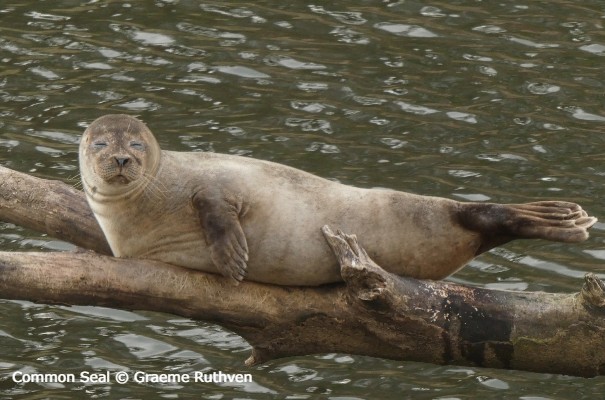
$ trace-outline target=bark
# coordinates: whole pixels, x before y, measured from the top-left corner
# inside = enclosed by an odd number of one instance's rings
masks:
[[[223,277],[145,260],[120,259],[100,254],[108,252],[107,244],[81,193],[62,183],[42,180],[0,167],[0,219],[44,232],[82,247],[97,250],[66,253],[0,252],[0,298],[52,303],[108,306],[118,308],[159,311],[217,323],[241,335],[254,349],[246,363],[250,365],[281,357],[330,352],[357,354],[400,360],[513,369],[584,376],[605,375],[605,285],[596,276],[588,274],[581,292],[570,294],[500,291],[469,287],[440,281],[425,281],[395,276],[383,270],[370,259],[354,237],[324,227],[324,234],[340,263],[344,283],[314,288],[274,286],[245,281],[236,288]]]

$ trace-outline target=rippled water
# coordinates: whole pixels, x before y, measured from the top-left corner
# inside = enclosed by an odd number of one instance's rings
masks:
[[[122,112],[140,116],[158,136],[162,147],[182,151],[217,151],[274,160],[345,183],[368,187],[386,187],[462,200],[512,202],[549,198],[576,200],[593,214],[605,219],[602,197],[605,111],[605,7],[601,1],[456,1],[339,1],[315,4],[304,2],[204,2],[171,0],[142,2],[56,1],[3,2],[0,6],[0,163],[18,170],[75,183],[77,179],[77,143],[84,126],[103,113]],[[240,338],[216,326],[162,314],[83,307],[61,307],[0,300],[0,371],[42,372],[101,371],[123,368],[148,372],[184,372],[197,371],[251,372],[255,382],[237,385],[79,384],[52,385],[16,384],[0,377],[0,394],[7,398],[83,397],[142,398],[157,394],[171,398],[268,398],[280,393],[294,397],[373,398],[505,398],[533,399],[598,398],[605,393],[605,380],[388,361],[340,354],[319,355],[274,361],[251,369],[242,367],[249,346]],[[577,291],[586,272],[603,273],[605,225],[599,223],[588,242],[573,246],[540,242],[517,242],[484,255],[452,277],[453,281],[499,289]],[[9,224],[0,224],[0,250],[61,250],[65,244]]]

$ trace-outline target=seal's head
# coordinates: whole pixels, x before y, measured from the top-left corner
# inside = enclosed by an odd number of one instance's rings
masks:
[[[151,132],[144,123],[133,117],[126,115],[106,115],[97,119],[87,128],[82,137],[79,150],[80,169],[85,191],[90,195],[97,193],[115,194],[129,192],[152,176],[159,164],[161,151],[156,140]]]

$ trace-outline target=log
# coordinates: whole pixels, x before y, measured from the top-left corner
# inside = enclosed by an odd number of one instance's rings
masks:
[[[245,281],[236,288],[223,277],[147,260],[121,259],[108,256],[107,244],[81,193],[63,183],[43,180],[0,167],[0,219],[35,229],[93,251],[44,253],[32,252],[0,252],[0,298],[51,303],[106,306],[127,309],[159,311],[219,324],[242,336],[253,348],[248,365],[262,363],[274,358],[331,352],[338,352],[401,360],[522,370],[583,376],[605,375],[605,284],[594,275],[588,274],[580,293],[562,294],[489,290],[439,281],[426,281],[396,276],[385,271],[372,261],[353,236],[324,227],[323,233],[340,263],[344,283],[315,287],[284,287]]]
[[[41,179],[0,166],[0,220],[22,226],[97,252],[108,255],[112,254],[109,246],[95,218],[86,201],[84,194],[71,186],[59,181]]]

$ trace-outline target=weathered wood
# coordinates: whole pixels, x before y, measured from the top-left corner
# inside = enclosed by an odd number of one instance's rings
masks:
[[[108,255],[112,254],[103,234],[86,201],[84,194],[71,186],[59,181],[41,179],[0,166],[0,221],[8,222],[28,228],[97,252]]]
[[[261,363],[274,358],[327,352],[339,352],[422,362],[506,368],[584,376],[605,375],[605,285],[593,275],[588,275],[581,293],[569,294],[499,291],[468,287],[440,281],[424,281],[399,277],[386,272],[372,261],[353,237],[340,232],[335,234],[326,226],[324,234],[340,263],[344,283],[315,288],[273,286],[246,281],[236,288],[223,277],[145,260],[119,259],[90,252],[62,253],[34,253],[0,252],[0,298],[54,303],[95,305],[166,312],[196,319],[215,322],[239,334],[251,344],[253,351],[246,364]],[[41,180],[0,167],[0,219],[20,224],[81,246],[107,252],[107,245],[81,193],[64,184]]]
[[[605,343],[605,285],[593,274],[587,274],[581,292],[574,294],[556,294],[541,292],[525,292],[501,291],[470,287],[437,281],[426,281],[400,277],[389,274],[373,262],[358,244],[356,238],[340,232],[336,235],[324,227],[327,239],[339,260],[343,277],[349,290],[356,294],[357,304],[364,303],[357,311],[360,318],[372,325],[372,331],[386,335],[385,340],[392,344],[397,343],[427,353],[433,352],[435,363],[488,366],[494,368],[516,369],[584,376],[605,375],[605,352],[601,346]],[[390,329],[406,328],[392,333]]]

